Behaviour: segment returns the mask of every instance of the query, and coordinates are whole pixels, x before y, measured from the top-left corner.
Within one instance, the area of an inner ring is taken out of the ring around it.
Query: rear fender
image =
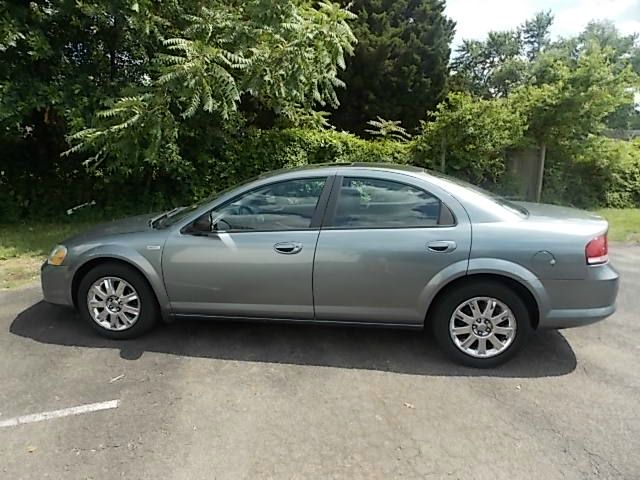
[[[426,315],[433,301],[442,290],[453,281],[463,277],[478,274],[486,274],[507,277],[518,282],[528,289],[536,301],[541,317],[550,310],[550,302],[549,297],[542,283],[532,272],[520,265],[509,261],[492,258],[479,258],[457,262],[442,270],[430,280],[420,294],[418,310]]]
[[[457,279],[466,275],[469,261],[465,259],[450,265],[445,268],[432,277],[420,294],[418,302],[418,310],[421,314],[422,318],[424,319],[431,304],[440,291],[449,283]]]
[[[544,286],[538,277],[531,271],[519,264],[506,260],[491,258],[474,258],[469,261],[468,275],[481,274],[491,274],[509,278],[516,281],[528,289],[534,298],[538,306],[538,311],[542,319],[550,309],[550,301],[549,296]]]

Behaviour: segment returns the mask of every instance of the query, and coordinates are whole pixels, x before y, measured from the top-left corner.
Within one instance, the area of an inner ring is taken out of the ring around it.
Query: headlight
[[[67,248],[62,245],[58,245],[53,248],[50,254],[47,261],[51,265],[58,266],[62,264],[67,254]]]

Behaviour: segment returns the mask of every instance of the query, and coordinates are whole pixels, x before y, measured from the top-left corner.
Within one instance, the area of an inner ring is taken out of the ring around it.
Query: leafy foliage
[[[591,136],[579,145],[573,142],[560,145],[551,153],[545,179],[545,200],[563,204],[568,204],[590,209],[594,206],[604,206],[618,208],[640,207],[640,141],[629,142],[597,136]]]
[[[394,121],[386,120],[378,116],[377,119],[368,121],[367,123],[371,128],[365,130],[365,132],[375,137],[386,138],[401,141],[409,140],[412,136],[401,126],[401,121]]]
[[[450,46],[454,32],[454,23],[444,15],[445,2],[441,0],[424,0],[419,2],[414,0],[341,0],[358,17],[353,26],[358,42],[354,56],[347,60],[347,70],[339,76],[346,85],[346,89],[339,92],[340,105],[331,120],[339,128],[360,134],[364,134],[368,120],[378,117],[399,121],[411,133],[419,127],[420,120],[442,100],[446,94]]]
[[[490,32],[486,41],[466,41],[452,64],[457,76],[456,84],[458,88],[468,89],[478,96],[497,102],[505,97],[524,120],[525,128],[523,137],[513,137],[512,146],[530,145],[539,149],[539,168],[536,200],[540,199],[547,147],[568,142],[580,142],[589,136],[601,132],[607,119],[613,114],[633,110],[633,94],[638,86],[638,75],[634,73],[630,55],[635,39],[621,37],[606,24],[591,23],[578,38],[564,39],[554,44],[549,41],[549,32],[553,19],[551,13],[540,13],[513,32]]]
[[[423,126],[423,134],[416,138],[415,153],[415,163],[431,167],[439,160],[438,168],[450,174],[487,186],[498,184],[505,172],[504,156],[506,150],[516,145],[521,141],[526,127],[524,118],[510,101],[503,99],[493,100],[477,99],[468,94],[452,93]]]
[[[536,143],[581,138],[598,132],[603,128],[606,117],[622,105],[633,104],[633,94],[631,88],[638,79],[628,66],[620,70],[613,64],[608,56],[608,52],[597,44],[588,44],[576,54],[570,55],[564,49],[551,49],[541,54],[536,62],[530,68],[531,75],[528,83],[513,92],[512,100],[527,117],[527,132]]]
[[[107,216],[154,210],[187,203],[266,170],[310,163],[337,161],[380,161],[410,163],[441,170],[502,191],[508,187],[504,156],[513,148],[548,147],[549,155],[544,198],[582,206],[601,205],[628,206],[639,202],[638,145],[601,138],[602,128],[633,128],[640,120],[631,98],[640,73],[640,53],[637,36],[623,36],[607,22],[593,22],[577,37],[550,42],[551,13],[541,13],[512,32],[492,32],[484,42],[465,42],[454,62],[454,75],[447,81],[449,49],[454,24],[444,16],[443,0],[357,0],[346,9],[330,2],[248,0],[243,2],[216,0],[78,0],[80,1],[0,2],[0,82],[0,222],[36,216],[57,218],[69,208],[95,199],[97,207],[80,210],[73,216]],[[333,131],[328,121],[373,139],[363,140],[350,133]],[[353,56],[355,40],[350,24],[360,40]]]
[[[223,122],[238,114],[238,106],[243,96],[255,99],[262,107],[270,109],[295,123],[297,117],[308,116],[316,104],[336,106],[338,102],[334,88],[344,86],[336,77],[338,68],[345,63],[344,56],[352,53],[355,40],[347,22],[353,15],[331,3],[320,3],[318,9],[308,6],[298,6],[293,2],[281,2],[276,5],[267,0],[250,0],[240,6],[218,2],[209,7],[202,7],[199,13],[183,16],[187,23],[183,37],[168,38],[162,42],[168,53],[160,53],[154,58],[159,75],[140,95],[119,99],[110,108],[99,113],[97,126],[83,130],[69,137],[72,142],[78,142],[67,154],[88,150],[97,150],[97,157],[108,155],[124,163],[135,152],[143,152],[142,161],[164,156],[166,162],[182,163],[178,141],[180,125],[174,113],[179,111],[182,118],[191,118],[200,110],[213,114],[212,122]],[[139,154],[132,158],[139,162]],[[161,152],[171,152],[168,157]]]
[[[472,40],[464,40],[461,46],[457,49],[455,57],[452,61],[452,68],[454,72],[454,85],[459,89],[469,91],[476,95],[488,98],[506,96],[514,89],[527,83],[529,66],[550,43],[550,28],[553,21],[553,17],[550,12],[539,12],[532,19],[525,21],[518,29],[507,31],[489,31],[486,41]]]

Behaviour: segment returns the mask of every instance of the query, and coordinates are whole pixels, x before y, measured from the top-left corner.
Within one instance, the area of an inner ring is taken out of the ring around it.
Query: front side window
[[[451,211],[436,197],[418,188],[398,182],[369,178],[344,177],[337,202],[333,226],[345,228],[392,228],[429,227],[447,225],[452,225],[454,221]]]
[[[222,230],[240,231],[263,230],[295,230],[309,228],[325,183],[326,178],[313,178],[284,181],[272,184],[253,190],[214,210],[214,216],[222,215],[218,227]]]

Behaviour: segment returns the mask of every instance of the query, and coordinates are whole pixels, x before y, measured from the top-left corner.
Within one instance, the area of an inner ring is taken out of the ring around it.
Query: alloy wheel
[[[449,322],[449,333],[456,347],[464,353],[475,358],[489,358],[494,357],[505,351],[515,340],[517,325],[515,317],[511,310],[504,302],[492,297],[475,297],[461,303],[454,311]]]
[[[141,305],[137,291],[128,281],[118,277],[102,277],[95,281],[88,290],[87,297],[87,306],[92,319],[103,328],[112,331],[121,331],[131,328],[137,321],[140,315]]]

